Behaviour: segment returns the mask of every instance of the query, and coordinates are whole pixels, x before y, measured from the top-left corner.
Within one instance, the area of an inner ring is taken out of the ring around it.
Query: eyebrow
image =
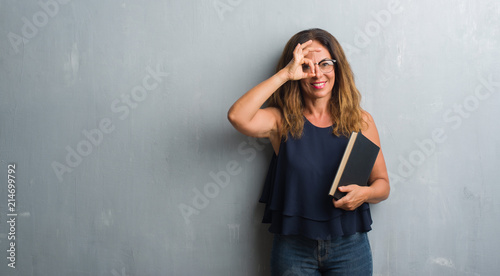
[[[326,60],[330,60],[329,61],[333,59],[330,58],[325,58],[321,60],[317,63],[320,63]]]

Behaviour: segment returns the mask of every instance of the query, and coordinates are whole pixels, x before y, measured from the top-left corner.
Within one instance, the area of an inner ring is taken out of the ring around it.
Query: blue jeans
[[[337,237],[330,240],[314,240],[299,236],[290,236],[275,234],[271,256],[271,275],[276,276],[308,275],[365,276],[372,275],[372,256],[368,238],[366,233],[355,233],[357,234],[343,237]]]

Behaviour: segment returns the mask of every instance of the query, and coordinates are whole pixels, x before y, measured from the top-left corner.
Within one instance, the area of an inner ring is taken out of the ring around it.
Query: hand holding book
[[[350,185],[342,186],[338,187],[338,191],[347,194],[340,199],[333,199],[333,203],[336,208],[343,209],[349,211],[355,210],[364,203],[366,202],[373,192],[370,187],[366,186],[360,186],[356,184],[352,184]]]
[[[336,175],[330,190],[329,194],[338,200],[345,196],[346,192],[350,192],[350,189],[342,188],[343,191],[337,189],[341,186],[353,184],[360,186],[367,186],[369,177],[380,149],[377,145],[372,142],[361,133],[353,132],[351,135]]]

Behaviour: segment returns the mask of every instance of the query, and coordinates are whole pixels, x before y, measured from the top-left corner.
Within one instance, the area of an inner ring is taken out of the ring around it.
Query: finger
[[[307,59],[307,62],[311,69],[311,73],[314,75],[315,75],[315,71],[316,69],[314,63],[311,61],[313,60]]]
[[[308,46],[312,44],[313,41],[311,40],[309,40],[305,42],[302,44],[302,49],[304,49],[308,47]]]
[[[346,210],[348,210],[352,207],[350,207],[350,203],[348,199],[347,199],[345,195],[344,197],[339,200],[335,203],[334,204],[335,207],[338,208]]]
[[[306,45],[305,47],[302,47],[302,51],[304,55],[306,55],[312,50],[310,46],[309,48],[310,45]]]
[[[294,49],[293,54],[294,56],[298,54],[300,53],[298,52],[302,50],[300,42],[299,45],[298,43]]]
[[[353,184],[350,185],[342,186],[339,187],[339,189],[340,191],[345,192],[349,192],[353,190],[354,190],[357,185]]]
[[[311,50],[310,49],[310,45],[311,45],[313,41],[311,40],[310,40],[302,44],[301,45],[301,49],[302,51],[304,56],[308,54]]]
[[[337,208],[341,207],[344,204],[345,200],[346,199],[342,198],[338,200],[334,199],[333,200],[334,206]]]
[[[334,200],[333,203],[335,208],[340,208],[341,205],[337,202],[339,201]]]
[[[304,66],[302,65],[306,64],[311,68],[311,72],[304,72],[302,69],[302,74],[303,72],[301,79],[307,78],[309,77],[313,77],[315,76],[314,67],[313,67],[314,65],[310,59],[304,58],[299,62],[299,66]]]
[[[302,46],[303,44],[298,43],[295,48],[294,50],[302,49]]]
[[[305,56],[309,54],[310,50],[309,48],[306,48],[302,50],[302,54]]]
[[[303,49],[304,56],[305,55],[306,55],[312,52],[320,52],[321,50],[321,48],[315,48],[307,47]]]
[[[306,55],[312,52],[319,52],[322,50],[319,48],[315,48],[307,47],[302,50],[304,55]]]
[[[300,44],[298,44],[295,49],[293,53],[294,59],[300,62],[303,59],[304,55]],[[302,64],[301,62],[300,64]]]

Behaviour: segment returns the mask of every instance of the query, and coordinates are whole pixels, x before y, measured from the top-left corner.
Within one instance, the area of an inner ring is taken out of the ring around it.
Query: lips
[[[322,81],[324,82],[318,82],[312,83],[312,86],[316,89],[321,89],[325,87],[326,81]]]

